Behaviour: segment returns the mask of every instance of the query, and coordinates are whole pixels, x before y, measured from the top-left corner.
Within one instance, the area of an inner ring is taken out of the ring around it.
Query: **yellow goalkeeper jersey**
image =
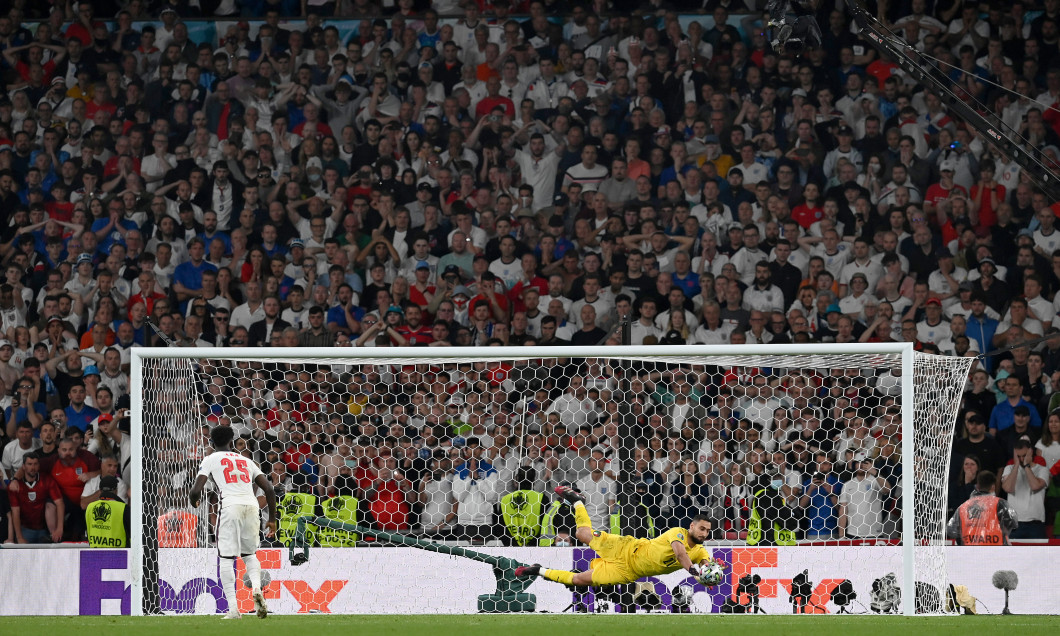
[[[686,528],[672,528],[656,538],[651,540],[641,539],[630,556],[630,566],[638,576],[648,576],[673,572],[681,568],[672,547],[672,542],[677,541],[682,543],[692,562],[697,564],[711,559],[708,552],[702,545],[691,546],[688,539],[689,534]]]

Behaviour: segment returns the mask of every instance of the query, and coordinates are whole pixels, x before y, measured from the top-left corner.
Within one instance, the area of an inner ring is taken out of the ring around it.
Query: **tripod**
[[[760,597],[758,593],[751,595],[749,593],[749,605],[751,610],[749,613],[755,614],[766,613],[760,607]]]
[[[757,585],[746,588],[738,588],[736,592],[736,600],[743,609],[743,613],[762,614],[766,612],[760,608],[760,592]],[[748,600],[746,604],[740,603],[742,595],[746,594]]]

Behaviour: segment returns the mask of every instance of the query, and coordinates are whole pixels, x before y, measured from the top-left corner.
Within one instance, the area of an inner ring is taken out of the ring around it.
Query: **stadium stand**
[[[979,468],[1002,475],[1026,435],[1050,484],[1040,495],[1018,488],[1019,538],[1051,538],[1060,502],[1060,316],[1060,209],[1012,162],[856,37],[844,13],[827,5],[817,13],[825,45],[796,58],[772,51],[758,7],[714,0],[474,1],[372,0],[184,3],[133,0],[59,5],[18,3],[0,18],[0,261],[0,405],[4,409],[0,541],[84,541],[82,474],[95,478],[105,457],[128,479],[129,350],[136,346],[339,347],[621,344],[614,325],[632,315],[632,344],[914,342],[917,349],[962,357],[1033,341],[975,365],[957,422],[950,513],[969,497]],[[274,369],[205,383],[204,421],[237,427],[239,448],[259,461],[290,509],[280,528],[318,503],[334,518],[444,538],[566,545],[570,523],[542,493],[600,472],[634,494],[600,508],[597,526],[653,532],[709,509],[727,538],[746,539],[760,485],[781,474],[788,508],[805,508],[795,539],[843,537],[838,504],[819,489],[852,479],[853,465],[867,460],[886,482],[876,537],[897,533],[894,378],[763,376],[748,391],[734,369],[722,375],[610,368],[586,359],[576,375],[539,379],[533,438],[518,440],[510,423],[516,406],[499,396],[495,365],[421,375],[410,394],[396,401],[379,373],[322,368],[300,374]],[[890,5],[879,17],[1041,150],[1060,163],[1060,14],[1017,1],[1003,8],[915,1]],[[28,451],[73,519],[58,536],[41,513],[21,516],[26,532],[11,527],[10,505],[18,500]],[[195,532],[173,514],[164,545],[186,545]],[[357,537],[325,531],[323,545],[350,545]],[[637,396],[615,409],[613,393]]]

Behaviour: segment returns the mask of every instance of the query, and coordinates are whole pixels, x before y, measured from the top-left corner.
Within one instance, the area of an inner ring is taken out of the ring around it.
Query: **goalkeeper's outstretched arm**
[[[678,562],[682,567],[684,569],[691,572],[693,568],[693,564],[682,542],[678,541],[673,541],[671,544],[674,554]]]
[[[703,565],[698,565],[693,563],[684,545],[679,541],[673,541],[671,544],[674,554],[678,562],[684,570],[688,572],[693,578],[710,588],[715,583],[709,583],[704,577],[705,570]],[[712,561],[709,557],[705,557],[702,563],[709,565]]]

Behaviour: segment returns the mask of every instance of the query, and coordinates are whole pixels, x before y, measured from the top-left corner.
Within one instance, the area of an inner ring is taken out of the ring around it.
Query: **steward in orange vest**
[[[1007,501],[994,495],[996,477],[992,472],[983,470],[977,475],[976,488],[970,499],[961,505],[950,520],[947,527],[947,537],[956,540],[958,545],[975,546],[990,546],[1009,545],[1008,534],[1017,527],[1018,523],[1015,513],[1008,505]]]
[[[190,512],[179,510],[173,510],[160,516],[158,520],[158,539],[159,547],[178,548],[198,547],[197,532],[199,519],[196,515]]]

